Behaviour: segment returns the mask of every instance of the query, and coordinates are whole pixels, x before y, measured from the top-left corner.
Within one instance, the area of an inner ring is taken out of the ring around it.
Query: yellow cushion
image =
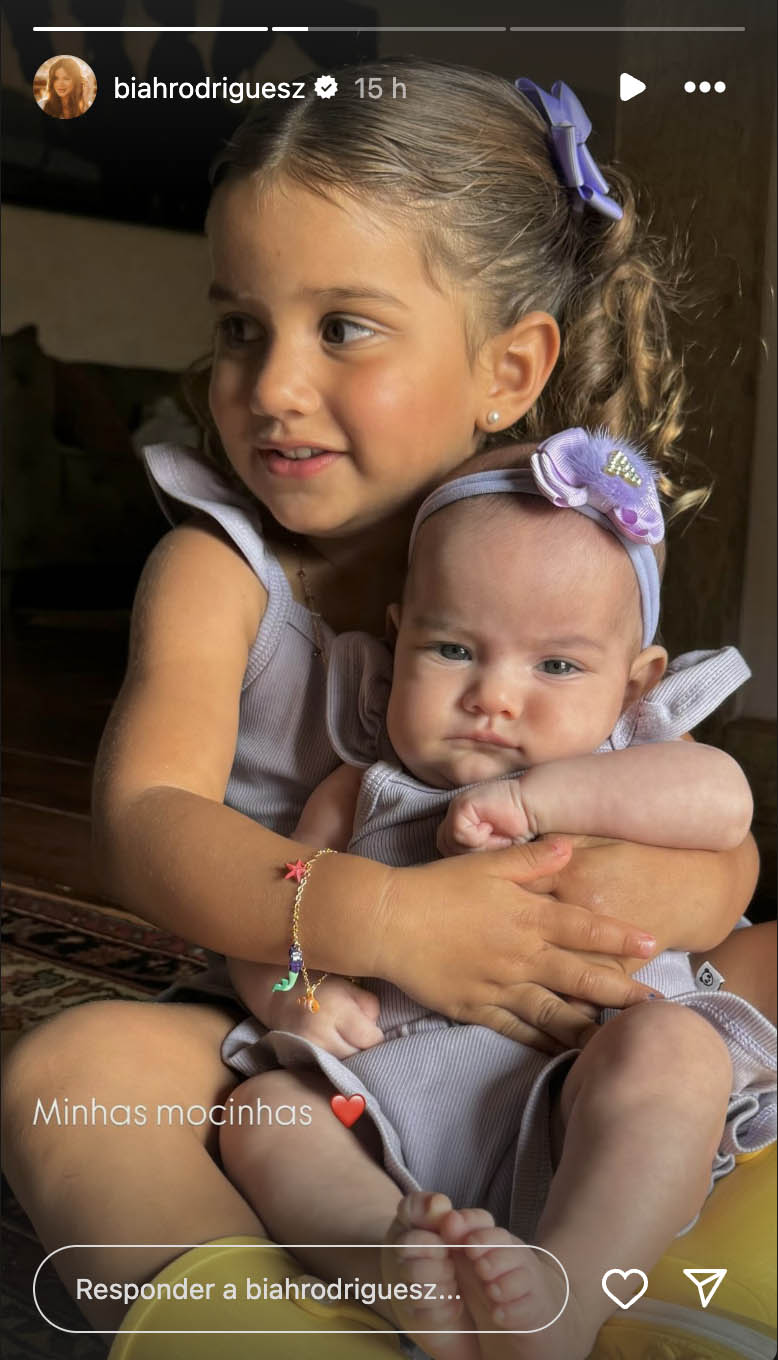
[[[675,1242],[650,1274],[647,1292],[628,1312],[619,1312],[603,1327],[591,1360],[676,1360],[742,1360],[742,1356],[771,1357],[775,1352],[776,1315],[775,1260],[776,1148],[775,1144],[761,1152],[739,1160],[734,1172],[717,1183],[694,1228]],[[710,1303],[703,1311],[695,1284],[682,1274],[684,1269],[723,1268],[728,1272]]]

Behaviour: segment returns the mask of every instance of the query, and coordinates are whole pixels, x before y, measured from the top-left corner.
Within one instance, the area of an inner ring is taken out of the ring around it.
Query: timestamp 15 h
[[[357,78],[354,82],[358,89],[360,98],[380,99],[385,96],[394,99],[406,99],[406,86],[404,82],[393,77],[390,84],[388,78],[385,84],[383,77],[375,76]]]

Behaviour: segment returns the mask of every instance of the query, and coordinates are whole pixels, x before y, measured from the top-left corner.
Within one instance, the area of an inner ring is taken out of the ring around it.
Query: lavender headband
[[[482,494],[520,493],[542,496],[557,507],[575,509],[615,535],[627,552],[638,580],[642,611],[644,648],[652,643],[658,626],[660,593],[659,571],[652,547],[664,538],[664,524],[652,468],[648,461],[623,441],[615,448],[613,438],[605,431],[592,432],[574,427],[550,437],[537,446],[527,467],[479,472],[445,483],[426,498],[417,514],[410,537],[409,562],[412,555],[418,531],[426,519],[448,504]]]

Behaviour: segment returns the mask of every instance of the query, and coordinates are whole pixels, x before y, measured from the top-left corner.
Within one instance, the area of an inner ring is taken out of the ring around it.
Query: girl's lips
[[[304,479],[313,477],[327,468],[342,455],[336,452],[328,451],[313,455],[306,459],[287,459],[274,449],[265,448],[256,450],[270,474],[279,478]]]

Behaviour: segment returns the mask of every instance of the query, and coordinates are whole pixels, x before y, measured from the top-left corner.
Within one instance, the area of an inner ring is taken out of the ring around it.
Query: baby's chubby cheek
[[[415,690],[395,683],[389,699],[386,722],[389,739],[394,750],[402,763],[413,773],[419,772],[439,735],[439,716],[436,722],[434,713],[430,712],[422,690],[415,699]]]
[[[392,747],[401,760],[406,764],[406,754],[410,743],[412,747],[412,730],[408,733],[408,720],[409,716],[407,706],[403,701],[398,687],[395,683],[390,694],[387,710],[386,721],[387,731]]]

